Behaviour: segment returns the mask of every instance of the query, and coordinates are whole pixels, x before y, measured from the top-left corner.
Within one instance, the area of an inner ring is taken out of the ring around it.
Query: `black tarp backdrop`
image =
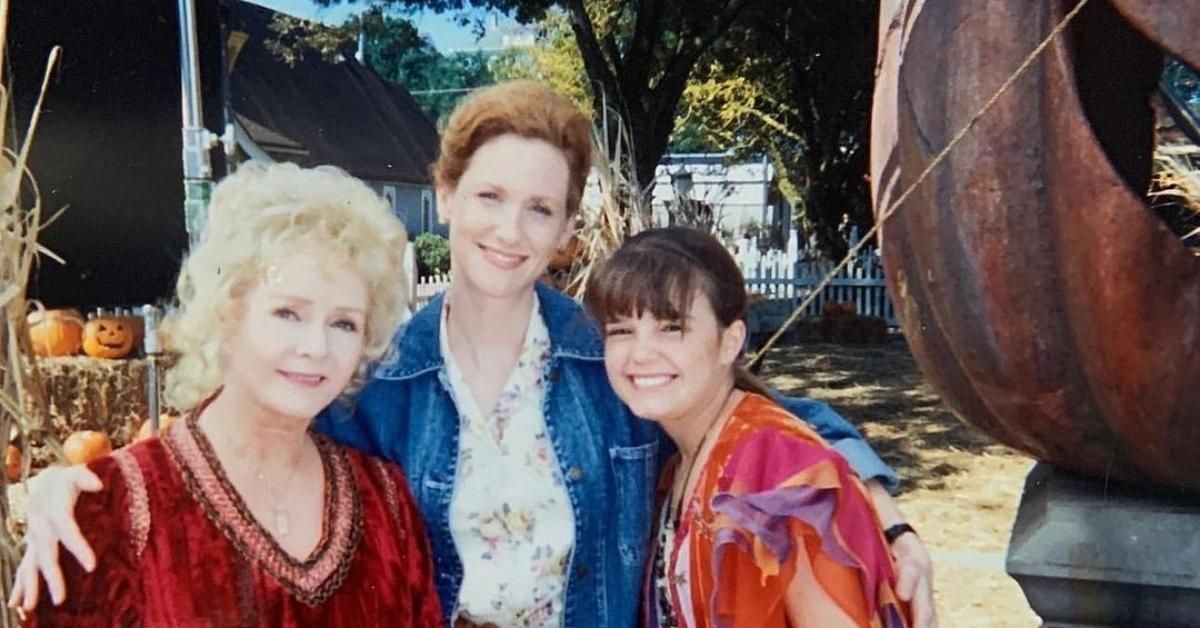
[[[42,243],[67,261],[66,267],[43,257],[28,294],[50,306],[72,306],[88,308],[146,303],[171,294],[187,241],[182,214],[181,100],[177,5],[167,0],[14,0],[10,5],[8,62],[15,100],[16,127],[23,137],[36,98],[49,50],[55,44],[64,46],[61,68],[51,83],[29,163],[39,182],[47,212],[69,205],[65,215],[43,232]],[[215,0],[196,0],[202,93],[206,127],[219,132],[224,127],[221,10]],[[219,150],[213,152],[216,177],[225,171]]]

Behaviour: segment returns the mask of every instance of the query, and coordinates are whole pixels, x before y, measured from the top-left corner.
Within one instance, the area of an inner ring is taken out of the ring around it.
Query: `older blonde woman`
[[[366,365],[386,351],[405,305],[398,278],[406,232],[384,202],[367,186],[335,169],[249,165],[222,182],[214,192],[206,234],[185,263],[178,282],[179,314],[169,321],[169,342],[180,358],[167,377],[169,402],[192,412],[161,436],[126,448],[89,465],[105,488],[81,496],[75,512],[87,540],[103,558],[90,574],[72,560],[63,565],[71,596],[61,605],[41,604],[28,623],[64,625],[437,625],[442,622],[426,535],[399,468],[336,444],[308,430],[315,415],[360,380]]]

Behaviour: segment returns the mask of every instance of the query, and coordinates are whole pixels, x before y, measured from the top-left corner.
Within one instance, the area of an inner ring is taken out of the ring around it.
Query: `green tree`
[[[449,243],[446,237],[432,233],[422,233],[416,237],[413,243],[418,264],[418,272],[419,276],[441,275],[449,272],[450,266],[450,259]]]
[[[410,20],[389,15],[377,14],[364,27],[364,50],[366,61],[385,78],[401,85],[411,92],[426,114],[436,121],[443,120],[466,91],[491,84],[493,80],[486,55],[479,52],[455,52],[441,55],[430,40],[420,35]]]
[[[531,46],[510,48],[500,52],[490,60],[493,78],[497,81],[520,79],[529,79],[538,81],[569,97],[585,110],[593,110],[593,96],[569,20],[563,11],[551,10],[538,23],[538,42]]]
[[[493,83],[488,57],[480,52],[439,53],[431,41],[420,33],[410,20],[373,8],[337,26],[320,25],[282,14],[274,18],[272,28],[277,35],[266,46],[286,61],[293,63],[307,53],[317,54],[329,62],[336,63],[350,57],[361,36],[365,61],[386,79],[401,85],[411,92],[425,113],[435,121],[443,119],[466,91]]]
[[[463,10],[466,6],[512,13],[518,21],[529,23],[546,18],[552,8],[560,9],[570,26],[593,97],[593,109],[603,117],[605,107],[622,120],[628,134],[609,138],[611,142],[630,141],[636,184],[643,188],[652,183],[654,172],[674,128],[676,111],[692,70],[701,56],[730,32],[747,6],[777,6],[766,0],[474,0],[314,0],[322,5],[356,3],[382,11],[425,9],[441,12]]]
[[[455,12],[469,7],[510,12],[520,21],[540,24],[542,41],[531,49],[506,53],[492,61],[493,74],[500,78],[528,77],[542,80],[602,113],[621,118],[631,142],[636,184],[644,190],[652,181],[654,170],[669,145],[682,150],[722,150],[769,155],[780,177],[780,188],[808,229],[815,230],[827,251],[840,252],[836,229],[843,212],[865,229],[872,220],[866,183],[869,118],[878,9],[874,0],[781,3],[764,0],[465,0],[313,0],[324,5],[355,1],[380,12],[419,8]]]
[[[679,124],[708,144],[730,147],[740,154],[767,154],[776,168],[781,190],[808,231],[815,231],[825,252],[839,255],[845,248],[836,232],[843,212],[864,230],[873,223],[868,190],[868,139],[876,41],[877,4],[871,0],[839,0],[835,2],[807,2],[748,9],[741,27],[728,34],[702,58],[686,90]]]

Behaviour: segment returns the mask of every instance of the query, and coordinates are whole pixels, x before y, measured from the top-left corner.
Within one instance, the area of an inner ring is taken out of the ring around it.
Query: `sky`
[[[429,36],[438,50],[442,52],[465,49],[477,49],[480,45],[470,27],[461,27],[453,21],[451,14],[441,14],[425,11],[410,17],[421,32]],[[347,17],[364,8],[364,2],[337,5],[330,7],[321,7],[311,0],[247,0],[252,3],[300,17],[319,21],[330,24],[341,24]],[[486,46],[493,37],[487,37],[482,44]],[[472,11],[471,15],[486,15],[482,12]],[[502,23],[512,23],[507,18],[503,18]]]

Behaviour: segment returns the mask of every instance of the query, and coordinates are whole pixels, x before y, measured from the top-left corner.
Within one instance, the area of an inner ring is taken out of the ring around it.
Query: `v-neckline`
[[[283,588],[299,601],[314,606],[325,600],[344,580],[362,535],[361,502],[345,450],[325,438],[313,435],[325,472],[321,538],[306,558],[300,559],[287,552],[249,509],[241,495],[229,480],[208,439],[199,428],[195,414],[172,425],[164,440],[194,500],[199,504],[210,520],[239,551],[266,572]]]
[[[505,413],[505,401],[518,396],[527,380],[539,376],[544,366],[544,356],[533,352],[544,352],[549,348],[548,333],[541,315],[540,300],[535,293],[529,320],[522,336],[522,342],[514,363],[490,408],[483,408],[478,402],[475,391],[453,352],[449,338],[450,303],[448,294],[444,302],[438,342],[444,364],[451,382],[452,393],[459,408],[460,421],[473,416],[487,424],[495,417]],[[527,359],[533,360],[537,364],[526,364]]]

